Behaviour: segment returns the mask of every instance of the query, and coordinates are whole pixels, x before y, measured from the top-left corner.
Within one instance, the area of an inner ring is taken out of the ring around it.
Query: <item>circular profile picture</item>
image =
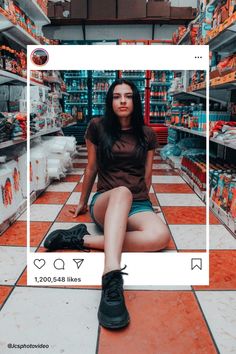
[[[35,49],[31,54],[31,59],[34,64],[40,66],[45,65],[48,61],[49,60],[49,56],[48,52],[44,49]]]

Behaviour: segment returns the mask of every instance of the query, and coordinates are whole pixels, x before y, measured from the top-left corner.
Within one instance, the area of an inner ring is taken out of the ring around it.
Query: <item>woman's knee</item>
[[[112,190],[110,198],[114,199],[123,200],[127,200],[131,202],[132,202],[133,197],[131,192],[127,187],[123,186],[120,186],[113,189]]]
[[[158,227],[157,228],[153,227],[145,231],[146,235],[146,238],[147,246],[150,250],[151,251],[157,251],[163,249],[165,249],[168,245],[171,238],[170,232],[167,226],[165,224],[162,228]]]

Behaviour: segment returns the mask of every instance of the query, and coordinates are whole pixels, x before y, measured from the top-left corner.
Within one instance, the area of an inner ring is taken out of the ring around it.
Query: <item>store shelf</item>
[[[205,131],[201,131],[195,130],[190,129],[179,126],[177,126],[169,125],[169,128],[171,128],[181,131],[193,134],[193,135],[197,135],[202,137],[206,137],[206,133]]]
[[[235,51],[236,31],[236,12],[234,12],[225,22],[213,30],[209,31],[206,38],[205,44],[208,44],[211,51],[215,51],[219,53],[220,54],[230,54],[234,52]]]
[[[167,105],[170,104],[166,101],[150,101],[150,104],[155,105]]]
[[[66,105],[86,105],[89,103],[72,102],[65,102]]]
[[[92,76],[92,79],[116,79],[116,77],[114,76],[108,76],[102,75],[104,76]]]
[[[193,181],[185,172],[180,169],[179,172],[181,176],[190,186],[199,197],[205,204],[206,201],[206,192],[201,190]]]
[[[12,146],[22,143],[26,142],[26,140],[25,139],[22,139],[18,140],[10,140],[0,143],[0,149],[2,149]]]
[[[236,221],[234,220],[233,219],[230,214],[229,214],[219,206],[210,198],[209,201],[211,210],[221,222],[223,224],[236,236]]]
[[[186,32],[185,33],[180,39],[177,44],[178,45],[182,44],[186,44],[186,42],[189,42],[190,38],[190,26],[198,21],[200,17],[200,13],[199,13],[196,18],[192,21],[190,23],[188,27]]]
[[[231,144],[233,143],[229,144],[231,143],[228,144],[223,141],[216,138],[210,138],[210,141],[224,146],[232,149],[236,150],[236,144]]]
[[[142,24],[154,24],[152,25],[164,24],[171,25],[169,24],[176,25],[187,25],[190,21],[194,19],[195,18],[189,19],[190,18],[182,19],[178,19],[162,18],[152,17],[154,18],[132,19],[104,19],[100,20],[84,19],[51,19],[51,25],[57,26],[57,25],[61,26],[70,25],[86,25],[84,26],[91,25],[120,25],[125,24],[130,25],[135,24],[133,25]]]
[[[20,6],[25,12],[34,22],[43,26],[51,23],[50,19],[49,19],[38,4],[36,0],[18,0],[18,2]]]
[[[167,82],[162,82],[154,81],[150,81],[150,84],[153,86],[171,86],[172,84],[173,83]]]
[[[48,130],[43,130],[35,134],[30,137],[31,140],[41,136],[57,132],[61,130],[61,127],[53,127],[55,128],[46,129]]]
[[[129,80],[129,79],[132,80],[142,80],[147,78],[144,76],[127,76],[122,74],[122,78]]]
[[[67,93],[82,93],[87,92],[87,90],[67,90]],[[98,92],[106,92],[104,91],[95,91]]]
[[[40,42],[32,36],[25,30],[20,26],[14,24],[7,18],[1,13],[0,14],[0,24],[1,22],[0,28],[1,32],[7,37],[16,43],[20,45],[25,48],[28,45],[36,44],[40,44]]]
[[[11,140],[4,142],[0,143],[0,149],[8,148],[8,147],[23,143],[27,142],[27,140],[25,139],[20,139],[18,140]],[[34,139],[41,136],[57,132],[61,130],[61,128],[55,127],[57,128],[52,128],[47,130],[43,130],[38,133],[35,134],[30,137],[30,140]]]
[[[193,91],[180,91],[178,92],[170,92],[169,94],[174,97],[178,100],[190,100],[190,101],[194,99],[195,98],[206,98],[206,92],[205,94]]]
[[[10,72],[4,70],[0,70],[0,85],[16,81],[16,82],[20,82],[24,84],[27,84],[27,80],[26,78]],[[44,88],[48,90],[50,90],[50,88],[49,87],[42,84],[36,81],[32,80],[30,80],[30,84],[33,86],[38,86]]]
[[[64,79],[87,79],[87,76],[76,76],[64,74]]]

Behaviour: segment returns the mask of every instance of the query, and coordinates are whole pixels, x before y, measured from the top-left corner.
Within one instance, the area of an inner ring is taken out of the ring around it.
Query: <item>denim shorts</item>
[[[155,212],[150,201],[151,200],[146,199],[146,200],[137,201],[133,201],[128,216],[129,218],[130,216],[140,212],[144,212],[148,211]],[[94,205],[98,196],[102,194],[102,192],[96,192],[93,196],[90,204],[89,207],[91,217],[97,226],[101,228],[101,225],[95,220],[93,209],[94,209]]]

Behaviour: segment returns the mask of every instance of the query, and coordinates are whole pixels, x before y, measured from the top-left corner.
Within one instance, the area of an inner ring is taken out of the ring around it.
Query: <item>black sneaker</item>
[[[128,274],[121,271],[126,268],[126,266],[120,270],[116,270],[106,273],[102,278],[102,294],[98,312],[98,318],[100,325],[106,328],[111,329],[118,329],[127,326],[130,320],[129,314],[126,307],[123,292],[123,281],[122,274]]]
[[[83,237],[86,235],[90,235],[85,224],[79,224],[67,230],[65,230],[59,229],[54,231],[49,234],[44,242],[44,247],[51,251],[53,251],[59,249],[76,249],[85,251],[89,249],[84,246],[84,242]]]

